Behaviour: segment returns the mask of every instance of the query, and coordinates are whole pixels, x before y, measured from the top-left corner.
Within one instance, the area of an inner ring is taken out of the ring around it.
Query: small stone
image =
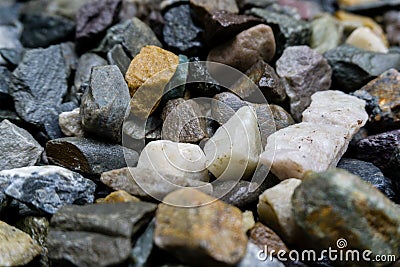
[[[129,103],[130,98],[129,94],[129,90],[120,71],[116,65],[109,65],[108,66],[96,67],[92,69],[89,87],[82,98],[80,113],[82,117],[82,125],[85,132],[93,134],[112,142],[121,142],[122,134],[122,126]]]
[[[12,123],[7,120],[3,120],[0,124],[0,148],[1,152],[0,163],[0,170],[11,169],[23,167],[32,166],[36,164],[40,159],[43,149],[39,143],[31,136],[31,134],[24,129],[18,127]]]
[[[312,48],[319,53],[323,53],[338,46],[342,41],[343,31],[343,27],[338,20],[337,20],[329,14],[325,14],[321,16],[314,19],[311,23],[312,30],[312,34],[310,44],[311,48]]]
[[[170,100],[165,107],[163,111],[162,117],[164,122],[162,130],[162,139],[166,140],[170,140],[175,142],[190,143],[196,143],[206,137],[205,129],[206,127],[206,123],[199,104],[193,100],[184,101],[186,100],[179,98],[174,100]]]
[[[69,112],[62,112],[59,116],[59,123],[61,130],[65,136],[72,137],[83,137],[84,133],[82,127],[82,119],[80,114],[80,110],[81,109],[77,108]]]
[[[115,237],[120,237],[131,238],[138,231],[150,221],[157,207],[155,204],[144,202],[127,202],[123,203],[113,203],[115,204],[105,203],[82,206],[72,205],[62,207],[51,219],[51,226],[57,230],[90,232],[108,235]]]
[[[9,225],[4,222],[0,221],[0,266],[19,266],[27,264],[41,252],[41,247],[35,243],[29,235],[21,231],[14,227]]]
[[[273,4],[277,3],[278,0],[238,0],[237,2],[239,6],[240,10],[245,10],[253,8],[253,7],[266,8]]]
[[[189,58],[184,55],[179,55],[179,65],[178,65],[175,73],[167,85],[165,86],[163,95],[161,101],[160,106],[165,106],[166,102],[170,100],[173,100],[179,98],[184,98],[185,96],[186,89],[188,76],[189,74]]]
[[[337,167],[345,170],[353,174],[358,176],[378,189],[387,197],[393,201],[396,202],[398,198],[396,196],[397,189],[394,183],[388,178],[383,175],[379,168],[372,164],[372,163],[361,161],[360,160],[343,158],[339,163]]]
[[[252,212],[250,211],[247,211],[243,212],[243,230],[246,234],[251,228],[253,228],[255,224],[254,216]]]
[[[107,54],[107,59],[110,65],[117,65],[121,72],[122,73],[126,73],[129,67],[131,60],[121,44],[116,44]]]
[[[149,261],[152,259],[151,256],[153,251],[155,247],[153,241],[154,232],[155,228],[155,220],[153,219],[147,227],[143,234],[138,238],[132,250],[131,254],[130,259],[132,262],[131,266],[134,267],[144,267],[149,265]]]
[[[113,204],[117,203],[134,202],[138,202],[141,200],[131,195],[125,191],[123,190],[119,190],[114,192],[113,192],[104,198],[105,199],[101,202],[100,203],[104,203]],[[95,201],[98,203],[100,202],[99,201]]]
[[[101,57],[96,54],[92,53],[84,53],[79,59],[75,76],[74,84],[75,86],[78,90],[80,89],[82,85],[88,85],[90,81],[90,76],[92,71],[92,67],[100,66],[104,66],[107,65],[107,61]]]
[[[400,1],[398,0],[380,0],[378,1],[364,1],[344,7],[345,10],[349,12],[361,14],[370,16],[374,16],[381,15],[388,11],[393,10],[398,10],[400,7]]]
[[[218,82],[213,77],[210,73],[206,62],[202,61],[197,57],[190,58],[189,67],[189,71],[187,79],[187,83],[186,88],[190,93],[192,97],[212,97],[216,94],[221,93],[222,89]],[[198,82],[202,80],[204,82]]]
[[[0,66],[0,100],[2,104],[1,110],[2,109],[12,109],[13,105],[13,100],[10,94],[9,93],[9,89],[11,77],[12,74],[6,67]]]
[[[183,177],[178,177],[173,175],[161,173],[151,169],[139,168],[123,168],[120,169],[104,172],[101,176],[100,180],[106,185],[114,190],[125,190],[129,193],[137,197],[150,200],[155,199],[161,201],[164,197],[170,193],[183,187],[195,187],[199,190],[211,195],[213,191],[212,185],[208,183],[190,179]]]
[[[284,267],[285,265],[276,259],[274,258],[269,258],[269,256],[263,261],[258,258],[260,254],[260,250],[256,245],[249,241],[246,250],[246,254],[242,261],[235,266],[238,267],[249,267],[247,266],[256,267]]]
[[[122,0],[105,0],[101,1],[89,1],[81,6],[78,11],[76,15],[76,32],[75,37],[80,46],[86,45],[102,37],[102,36],[106,31],[117,19]]]
[[[295,10],[300,16],[302,20],[307,20],[307,21],[311,20],[321,14],[322,14],[322,7],[315,1],[308,1],[300,0],[302,1],[292,0],[278,0],[278,4],[284,7],[289,7],[295,9]]]
[[[0,25],[0,52],[1,50],[0,59],[0,65],[4,65],[8,64],[8,58],[3,56],[3,51],[9,51],[10,53],[14,53],[18,54],[18,58],[21,53],[22,53],[23,49],[23,47],[20,41],[19,41],[21,33],[22,27],[23,26],[17,23],[14,25]]]
[[[190,14],[190,8],[189,4],[182,4],[175,7],[170,8],[164,15],[165,25],[163,29],[163,37],[164,41],[169,48],[173,51],[179,53],[195,55],[203,48],[202,38],[201,37],[203,30],[194,24]]]
[[[236,14],[239,13],[239,10],[235,0],[220,0],[216,1],[198,0],[190,0],[190,5],[194,12],[199,22],[204,22],[207,15],[211,14],[218,11],[226,11],[230,13]]]
[[[359,89],[373,79],[377,77],[386,71],[392,68],[396,69],[400,69],[400,54],[394,53],[390,53],[385,54],[365,51],[355,47],[346,45],[342,45],[325,53],[324,56],[328,61],[332,69],[333,73],[332,80],[333,78],[334,85],[343,90],[349,92]]]
[[[55,230],[50,230],[47,238],[49,253],[49,258],[54,262],[64,265],[72,264],[76,266],[92,266],[105,267],[124,263],[129,257],[132,245],[130,239],[121,237],[116,237],[95,233],[82,232],[76,231],[72,232]]]
[[[400,211],[398,207],[381,193],[366,182],[362,181],[359,177],[342,170],[333,169],[322,173],[309,173],[301,185],[297,187],[292,198],[292,202],[295,221],[307,236],[307,242],[320,249],[337,247],[337,241],[342,238],[346,239],[349,246],[343,248],[343,254],[350,250],[356,250],[360,251],[371,250],[370,258],[386,253],[395,255],[396,258],[400,256],[400,226]],[[353,263],[360,266],[363,262]],[[305,242],[301,242],[304,247]]]
[[[247,71],[251,67],[260,59],[270,63],[275,54],[275,39],[271,28],[266,25],[262,24],[253,27],[240,33],[233,39],[211,50],[208,56],[207,60],[225,64],[235,68],[243,72]]]
[[[270,227],[275,231],[288,243],[293,243],[299,235],[299,234],[292,211],[292,205],[291,201],[294,190],[301,184],[301,181],[297,179],[288,179],[265,191],[259,198],[259,202],[257,206],[258,214],[261,222]]]
[[[301,113],[311,104],[311,95],[318,91],[328,90],[331,85],[331,79],[332,71],[326,59],[325,59],[318,53],[307,46],[296,46],[287,48],[282,55],[282,57],[276,62],[278,75],[283,78],[285,82],[286,92],[290,100],[290,108],[292,116],[299,122],[301,119]]]
[[[243,107],[237,111],[233,117],[229,121],[219,128],[212,138],[207,142],[204,148],[206,156],[208,170],[216,177],[220,179],[238,180],[241,178],[246,179],[251,177],[257,167],[260,155],[262,151],[261,138],[260,132],[257,121],[257,116],[254,109],[250,107]]]
[[[283,129],[292,125],[296,123],[295,122],[291,115],[284,109],[280,106],[276,105],[269,105],[271,111],[273,115],[274,122],[276,127],[276,131]],[[267,138],[268,138],[269,134],[268,136],[264,136]]]
[[[209,178],[207,169],[206,168],[206,157],[200,147],[194,144],[178,143],[166,140],[149,142],[140,155],[137,167],[140,168],[151,169],[162,174],[168,174],[176,177],[208,182]]]
[[[395,11],[394,10],[387,12],[384,16],[385,30],[387,34],[388,41],[391,45],[396,46],[400,46],[400,11]]]
[[[47,13],[52,14],[58,15],[74,20],[76,16],[76,14],[81,7],[90,0],[53,0],[55,1],[50,1],[45,7]],[[43,10],[43,6],[39,6],[39,9]]]
[[[7,195],[21,202],[34,207],[46,213],[53,214],[61,207],[67,204],[78,203],[83,204],[88,203],[92,203],[94,199],[94,193],[96,186],[92,181],[84,178],[79,174],[60,167],[52,166],[35,166],[16,169],[0,171],[0,179],[8,179],[13,181],[8,187],[3,189]]]
[[[360,27],[353,31],[350,36],[346,39],[346,44],[352,45],[359,48],[369,51],[373,52],[386,53],[388,52],[388,49],[382,40],[369,29],[370,28],[364,27]]]
[[[169,194],[164,201],[168,203],[174,203],[179,206],[172,206],[165,204],[160,204],[156,214],[156,225],[154,237],[154,241],[157,246],[167,251],[185,263],[197,266],[232,266],[239,262],[245,255],[247,242],[247,237],[243,231],[242,212],[238,209],[225,203],[198,191],[193,189],[182,189]],[[209,202],[211,204],[204,206],[198,206]],[[223,239],[224,247],[220,246]]]
[[[259,222],[257,222],[254,227],[250,230],[249,236],[250,238],[250,242],[256,244],[259,248],[263,250],[267,247],[267,255],[271,255],[272,250],[275,250],[272,255],[277,256],[277,252],[281,250],[286,252],[288,253],[290,252],[286,245],[278,235],[271,229]]]
[[[129,159],[129,163],[137,162],[139,156],[137,152],[121,146],[84,138],[73,137],[50,140],[46,146],[46,154],[50,162],[78,172],[94,175],[99,175],[104,172],[118,168],[122,168],[128,166],[125,159]]]

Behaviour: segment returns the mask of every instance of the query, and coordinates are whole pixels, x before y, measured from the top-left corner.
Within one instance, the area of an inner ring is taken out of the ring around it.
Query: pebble
[[[400,223],[400,211],[397,206],[369,184],[363,181],[359,177],[342,170],[333,169],[322,173],[309,173],[300,186],[296,189],[292,199],[294,218],[301,229],[307,234],[308,242],[319,248],[337,247],[337,240],[344,237],[349,245],[343,248],[343,252],[354,249],[360,251],[371,250],[371,258],[377,255],[388,253],[399,257]]]
[[[218,11],[226,11],[230,13],[236,14],[240,12],[239,11],[237,4],[235,0],[220,0],[216,1],[198,0],[190,0],[190,7],[191,7],[199,22],[204,22],[206,17],[206,16]]]
[[[183,262],[196,266],[232,266],[239,262],[244,256],[246,252],[247,238],[243,231],[242,212],[237,208],[229,205],[194,189],[181,189],[170,194],[164,199],[168,203],[174,203],[179,206],[172,206],[165,204],[160,204],[156,214],[156,226],[154,236],[154,241],[157,246],[170,253],[179,259]],[[206,203],[211,204],[204,206],[197,206]],[[223,246],[221,246],[221,240],[223,240]]]
[[[284,79],[286,92],[290,100],[290,111],[295,120],[300,121],[302,112],[311,104],[311,97],[315,92],[327,90],[330,88],[332,71],[326,59],[325,59],[317,52],[306,46],[293,46],[285,49],[282,55],[276,63],[278,75]]]
[[[387,53],[388,49],[381,39],[376,35],[370,29],[366,27],[360,27],[353,31],[350,36],[346,39],[346,44],[352,45],[354,46],[368,51],[382,53]]]
[[[286,252],[289,253],[290,251],[286,245],[282,240],[273,230],[259,222],[258,221],[250,231],[249,234],[249,240],[260,248],[264,250],[267,246],[267,251],[268,255],[270,255],[271,251],[275,257],[277,253],[277,252],[281,250]],[[276,250],[273,253],[272,250]]]
[[[400,46],[400,11],[393,11],[395,10],[385,13],[383,19],[384,19],[385,27],[385,31],[387,35],[388,41],[391,45],[396,46]]]
[[[251,178],[257,166],[262,149],[260,132],[258,127],[257,116],[254,109],[250,107],[241,107],[230,120],[218,129],[214,135],[206,144],[204,148],[208,169],[213,175],[219,179],[239,180],[241,178],[246,179]]]
[[[358,176],[365,181],[369,183],[379,190],[387,197],[393,201],[396,202],[398,198],[397,193],[396,184],[391,180],[383,175],[379,168],[372,164],[372,163],[354,159],[342,158],[337,167],[345,170],[353,174]]]
[[[80,111],[82,118],[82,126],[85,132],[95,135],[111,142],[121,142],[122,136],[122,126],[129,104],[130,97],[128,87],[125,82],[123,76],[117,66],[113,65],[92,68],[89,87],[83,96]]]
[[[310,47],[319,53],[324,53],[329,50],[334,48],[341,44],[344,28],[337,19],[335,19],[332,15],[328,14],[324,14],[316,18],[311,22],[312,34],[310,43]]]
[[[206,168],[206,156],[198,145],[183,143],[178,143],[166,140],[149,142],[140,155],[137,167],[140,168],[151,169],[163,175],[163,174],[174,176],[178,178],[183,178],[207,182],[209,181],[208,172]]]
[[[114,192],[113,192],[108,195],[104,198],[100,198],[96,200],[96,203],[104,203],[113,204],[117,203],[134,202],[138,202],[141,200],[140,199],[131,195],[127,192],[123,190],[119,190]]]
[[[19,41],[21,33],[22,27],[23,26],[17,23],[14,25],[0,25],[0,52],[1,50],[0,59],[0,65],[4,65],[8,64],[8,60],[7,56],[6,59],[3,54],[6,51],[14,52],[18,54],[22,53],[23,49],[23,47],[20,41]]]
[[[255,224],[255,221],[254,216],[252,211],[247,210],[242,214],[243,216],[243,230],[246,234],[251,228],[253,228]]]
[[[138,153],[135,151],[118,145],[100,142],[100,141],[85,138],[75,137],[68,137],[49,141],[46,145],[46,155],[49,161],[53,163],[74,171],[92,175],[99,175],[104,172],[119,168],[127,167],[125,159],[129,159],[129,163],[137,162],[139,157]]]
[[[214,95],[222,92],[222,89],[218,81],[215,80],[210,72],[206,62],[202,61],[197,57],[190,58],[188,69],[189,69],[186,88],[190,93],[192,97],[213,97]],[[204,82],[198,82],[202,80]]]
[[[28,263],[34,258],[41,253],[41,247],[33,241],[31,237],[27,234],[16,228],[7,224],[6,222],[0,221],[0,266],[19,266],[24,265]]]
[[[359,89],[373,79],[377,77],[386,71],[392,68],[396,69],[400,69],[400,54],[394,53],[389,53],[385,54],[367,51],[348,45],[342,45],[325,53],[324,56],[328,61],[332,69],[333,73],[332,80],[333,78],[334,86],[344,91],[349,92],[354,91]]]
[[[107,61],[101,57],[94,53],[84,53],[79,59],[77,66],[76,75],[75,73],[74,83],[75,87],[79,90],[80,89],[82,85],[89,85],[91,72],[92,72],[92,67],[100,66],[104,66],[107,65]]]
[[[120,44],[116,44],[112,49],[108,51],[107,55],[107,59],[110,65],[117,65],[121,72],[122,73],[126,73],[129,67],[131,60],[129,56],[125,51],[123,46]]]
[[[70,137],[82,137],[84,136],[84,132],[82,128],[82,118],[80,114],[80,110],[81,109],[77,108],[73,110],[68,112],[62,112],[59,116],[59,123],[61,130],[65,136]]]
[[[259,202],[257,206],[258,214],[261,222],[268,226],[281,236],[286,242],[291,244],[295,242],[299,236],[299,232],[296,225],[296,222],[293,216],[291,199],[294,191],[301,183],[300,179],[288,179],[265,191],[259,196]]]
[[[39,143],[33,138],[31,134],[24,129],[20,128],[14,124],[7,120],[3,120],[0,124],[0,150],[2,151],[0,159],[0,170],[11,169],[30,166],[35,165],[40,159],[43,149]]]
[[[276,259],[275,258],[271,259],[269,257],[264,261],[259,260],[258,257],[260,250],[256,245],[250,242],[248,242],[246,250],[246,254],[240,263],[237,264],[236,267],[249,267],[247,266],[256,267],[284,267],[285,265]]]
[[[123,168],[102,173],[100,180],[103,183],[114,190],[125,190],[132,195],[142,199],[157,200],[162,201],[166,195],[183,187],[195,187],[199,190],[207,194],[213,194],[213,187],[211,184],[204,182],[190,179],[186,177],[179,177],[174,175],[162,173],[152,169],[140,168]]]
[[[251,67],[259,60],[261,59],[269,63],[273,58],[275,54],[275,40],[273,31],[269,26],[262,24],[246,30],[238,34],[235,38],[212,49],[209,54],[207,60],[228,65],[237,69],[243,72],[247,71]]]

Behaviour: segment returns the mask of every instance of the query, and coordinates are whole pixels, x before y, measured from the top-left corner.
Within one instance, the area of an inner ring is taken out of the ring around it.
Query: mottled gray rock
[[[21,53],[23,49],[22,45],[19,40],[22,28],[22,25],[21,25],[17,23],[14,25],[0,25],[0,51],[6,50],[19,54]],[[3,57],[5,56],[0,55],[0,65],[4,65],[8,63],[8,59]]]
[[[203,62],[198,57],[190,58],[189,71],[187,80],[189,84],[186,85],[186,87],[191,94],[192,97],[200,96],[203,97],[212,97],[216,94],[222,92],[222,89],[218,82],[212,77],[208,69],[207,65]],[[205,82],[197,82],[199,81],[207,81]]]
[[[125,51],[122,45],[120,44],[116,44],[112,49],[108,51],[107,55],[107,59],[110,65],[117,65],[121,72],[121,73],[125,74],[127,71],[129,67],[131,60],[130,58]]]
[[[96,54],[92,53],[87,53],[82,55],[79,59],[75,76],[74,80],[74,84],[77,89],[79,90],[83,84],[89,85],[87,84],[89,84],[92,67],[101,66],[107,65],[107,61],[101,57]]]
[[[11,103],[13,103],[13,101],[9,93],[9,89],[11,77],[11,73],[6,67],[0,66],[0,100],[2,104],[0,109],[6,109],[12,107]]]
[[[137,240],[132,250],[130,257],[130,263],[131,261],[130,267],[144,267],[149,265],[149,262],[150,256],[153,251],[155,247],[153,241],[154,232],[155,226],[155,220],[153,219],[149,224],[146,229]]]
[[[80,112],[82,117],[82,125],[85,132],[101,137],[108,141],[117,142],[121,142],[122,126],[129,103],[130,97],[128,87],[123,76],[117,66],[113,65],[97,67],[92,69],[89,87],[82,98],[81,108]]]
[[[0,170],[11,169],[30,166],[34,165],[38,162],[43,151],[43,149],[39,143],[30,135],[30,133],[23,129],[18,127],[7,120],[3,120],[0,124],[0,148],[1,152],[0,161]]]
[[[293,47],[286,48],[279,60],[277,62],[277,72],[280,77],[284,79],[285,83],[286,92],[290,100],[290,108],[292,116],[298,121],[300,121],[302,113],[311,103],[311,97],[315,92],[327,90],[331,87],[331,79],[332,71],[326,59],[325,59],[318,53],[307,46],[295,46]]]
[[[49,141],[46,146],[46,154],[50,162],[62,166],[71,170],[89,174],[99,175],[104,172],[128,166],[124,158],[127,157],[130,164],[137,163],[139,156],[137,152],[123,147],[119,145],[104,143],[94,140],[76,137],[72,137],[68,138],[62,138]]]
[[[9,179],[13,181],[5,190],[6,195],[16,199],[19,201],[34,207],[46,213],[53,214],[63,205],[75,203],[83,204],[93,202],[94,198],[94,192],[96,187],[94,182],[84,178],[79,174],[60,167],[52,166],[36,166],[32,167],[26,167],[17,169],[0,171],[0,179]]]

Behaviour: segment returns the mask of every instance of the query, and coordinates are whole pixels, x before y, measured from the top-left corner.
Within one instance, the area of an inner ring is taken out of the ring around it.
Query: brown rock
[[[251,242],[257,245],[260,249],[265,249],[266,247],[269,256],[272,250],[276,251],[272,254],[272,255],[276,256],[278,251],[282,250],[283,251],[289,252],[290,251],[280,237],[271,229],[259,222],[257,222],[254,227],[250,230],[250,242]]]
[[[212,61],[228,65],[237,69],[243,72],[247,71],[252,66],[259,60],[261,59],[267,62],[270,62],[275,54],[275,39],[272,30],[269,26],[262,24],[253,27],[240,33],[233,39],[211,50],[208,56],[208,61]]]
[[[125,191],[123,190],[119,190],[111,193],[103,199],[98,199],[97,198],[96,203],[114,203],[133,202],[138,202],[141,200],[131,195]]]
[[[400,46],[400,11],[393,11],[395,10],[385,13],[384,18],[386,32],[389,43],[394,46]]]
[[[227,12],[236,14],[239,13],[239,10],[235,0],[217,0],[213,1],[205,0],[190,0],[190,4],[195,13],[197,18],[200,23],[203,23],[206,16],[215,12],[220,11],[227,11]]]
[[[181,189],[168,195],[164,200],[169,203],[173,203],[179,206],[173,206],[164,204],[160,204],[156,215],[156,224],[154,240],[157,245],[175,256],[183,262],[195,266],[232,266],[239,262],[245,255],[247,243],[247,238],[243,230],[242,214],[239,209],[193,189]],[[198,206],[206,203],[211,203],[204,206]]]

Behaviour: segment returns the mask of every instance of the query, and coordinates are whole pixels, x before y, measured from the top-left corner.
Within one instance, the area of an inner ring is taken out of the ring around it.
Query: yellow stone
[[[373,33],[371,29],[366,27],[360,27],[353,31],[351,35],[347,38],[346,43],[357,47],[368,51],[383,53],[387,53],[388,49],[381,39],[374,33]]]
[[[99,199],[98,198],[96,202],[99,203],[115,203],[134,202],[140,202],[140,199],[137,198],[131,195],[125,191],[124,190],[121,190],[113,192],[104,198]]]

